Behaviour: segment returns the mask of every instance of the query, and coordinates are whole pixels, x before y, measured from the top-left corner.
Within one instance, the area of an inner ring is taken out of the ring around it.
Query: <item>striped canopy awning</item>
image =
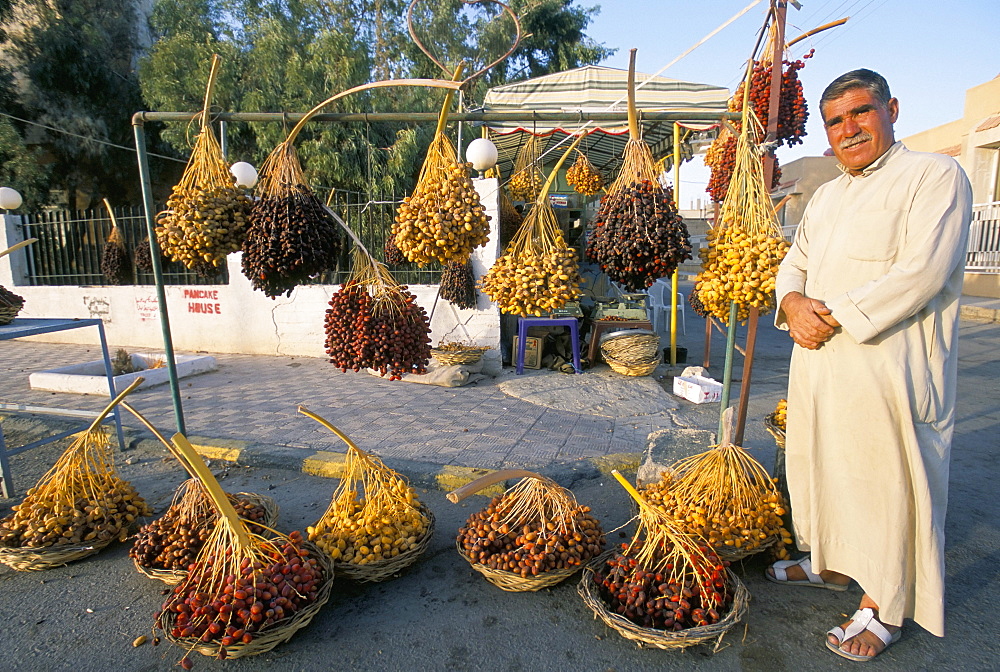
[[[493,88],[488,91],[484,103],[485,111],[522,110],[571,112],[626,111],[627,70],[590,65]],[[499,153],[498,167],[504,177],[510,176],[518,152],[531,134],[541,137],[545,164],[560,156],[557,146],[569,146],[568,136],[583,129],[591,133],[580,143],[580,149],[607,178],[617,174],[623,150],[629,136],[627,122],[576,123],[533,123],[530,127],[522,123],[490,123],[487,127]],[[673,149],[673,122],[642,122],[642,110],[659,111],[725,112],[729,95],[727,88],[637,73],[636,78],[636,104],[639,114],[642,137],[651,147],[654,158],[671,160]],[[715,125],[702,123],[683,124],[687,132],[682,138],[681,153],[684,161],[693,155],[692,140],[704,140]]]

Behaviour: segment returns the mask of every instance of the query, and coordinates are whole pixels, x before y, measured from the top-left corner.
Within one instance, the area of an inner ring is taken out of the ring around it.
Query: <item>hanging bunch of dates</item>
[[[663,188],[657,181],[651,152],[644,142],[631,139],[626,146],[621,174],[602,199],[586,249],[587,258],[599,265],[610,278],[630,291],[644,291],[658,279],[670,275],[680,263],[692,257],[687,228],[673,201],[672,190]]]
[[[399,208],[391,231],[396,245],[408,261],[415,262],[422,266],[434,262],[467,261],[475,248],[486,245],[490,231],[489,220],[469,173],[472,164],[460,161],[455,148],[445,133],[447,117],[453,98],[453,92],[449,91],[442,106],[435,134],[428,149],[417,183],[411,195],[405,198]],[[460,65],[456,77],[464,66]]]
[[[271,298],[291,294],[292,290],[312,277],[335,266],[343,245],[341,230],[331,214],[313,192],[306,182],[294,146],[288,140],[275,149],[262,166],[258,200],[254,204],[243,249],[242,270],[254,287]]]
[[[114,226],[107,240],[101,256],[101,271],[105,278],[110,284],[119,285],[130,283],[132,279],[132,265],[119,228]]]
[[[810,50],[802,59],[784,62],[779,100],[776,142],[778,146],[801,144],[806,133],[806,124],[808,113],[802,85],[797,73],[814,54],[814,50]],[[711,174],[706,190],[714,202],[724,202],[735,166],[736,136],[728,130],[723,129],[706,152],[705,163],[711,168]],[[769,118],[770,88],[773,65],[769,62],[756,61],[751,72],[749,98],[751,108],[763,127],[767,128]],[[746,82],[744,80],[739,86],[729,102],[729,112],[742,112]],[[781,173],[776,158],[770,188],[775,188],[780,182]],[[737,134],[741,124],[736,120],[733,124]]]
[[[386,238],[383,249],[384,255],[383,257],[386,264],[396,266],[407,262],[406,258],[396,244],[394,236],[390,234]]]
[[[603,177],[586,155],[580,152],[576,161],[566,172],[566,179],[576,192],[589,196],[593,196],[600,192],[604,185]]]
[[[165,256],[204,277],[214,276],[225,263],[227,255],[240,250],[244,242],[252,201],[247,190],[235,185],[235,178],[231,175],[211,126],[206,125],[201,130],[182,178],[173,188],[166,202],[166,209],[157,215],[155,231],[160,248]]]
[[[430,357],[430,322],[425,310],[417,304],[415,296],[408,291],[406,285],[398,285],[383,265],[373,260],[360,250],[356,249],[354,267],[351,278],[332,296],[325,315],[326,351],[331,363],[345,372],[351,370],[356,372],[366,368],[378,370],[383,377],[388,374],[391,380],[397,380],[407,373],[424,374]]]
[[[440,287],[440,297],[454,304],[457,308],[468,309],[475,308],[477,304],[477,294],[475,278],[471,262],[457,262],[449,262],[443,269]]]

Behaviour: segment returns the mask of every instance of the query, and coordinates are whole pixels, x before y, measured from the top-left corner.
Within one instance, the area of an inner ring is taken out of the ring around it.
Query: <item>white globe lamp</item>
[[[249,163],[240,161],[235,163],[229,168],[236,181],[236,185],[248,189],[254,187],[258,179],[258,174],[254,166]]]
[[[9,210],[16,209],[21,206],[23,200],[21,194],[15,189],[8,187],[0,187],[0,209]]]
[[[496,146],[489,140],[485,138],[478,138],[469,143],[466,149],[466,160],[472,164],[473,169],[479,171],[482,178],[482,172],[491,168],[497,163],[498,153]]]

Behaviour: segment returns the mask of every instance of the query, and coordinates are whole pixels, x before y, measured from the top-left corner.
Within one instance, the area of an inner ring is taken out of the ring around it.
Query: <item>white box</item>
[[[722,384],[711,378],[696,375],[687,377],[678,376],[674,378],[673,393],[697,404],[720,401],[722,392]]]

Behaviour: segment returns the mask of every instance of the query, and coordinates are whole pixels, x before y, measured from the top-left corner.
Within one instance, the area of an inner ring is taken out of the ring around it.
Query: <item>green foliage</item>
[[[9,62],[19,78],[16,100],[28,119],[72,133],[47,132],[41,145],[51,158],[49,170],[53,188],[62,188],[67,192],[71,207],[88,207],[103,195],[118,201],[135,195],[135,154],[102,143],[132,145],[130,115],[141,107],[138,83],[132,68],[132,60],[137,50],[135,4],[129,0],[22,0],[17,9],[33,19],[22,23],[20,31],[12,31],[8,22],[5,27],[9,42]],[[83,203],[76,203],[77,189],[90,197]]]
[[[134,0],[0,0],[0,44],[8,34],[12,66],[25,84],[23,90],[12,88],[9,73],[0,68],[0,102],[3,110],[74,134],[45,133],[43,147],[25,146],[26,129],[19,122],[0,121],[0,175],[34,201],[44,200],[46,179],[50,188],[90,194],[90,206],[103,195],[114,201],[140,201],[134,154],[102,143],[133,146],[130,116],[137,110],[200,111],[212,53],[223,58],[211,109],[246,112],[305,112],[333,94],[370,81],[415,77],[447,77],[411,41],[405,21],[409,0],[156,0],[149,22],[153,43],[134,67],[139,48]],[[314,186],[384,192],[411,188],[433,130],[430,124],[309,124],[296,141],[309,180]],[[485,75],[466,96],[466,103],[481,99],[487,86],[599,60],[611,52],[589,40],[583,33],[596,9],[577,8],[572,0],[511,0],[511,5],[522,17],[525,32],[533,33],[510,60]],[[494,4],[467,5],[460,0],[424,0],[415,7],[413,24],[422,41],[449,69],[466,59],[469,74],[507,50],[513,35],[511,23]],[[438,111],[444,91],[409,88],[378,89],[336,101],[328,111]],[[229,158],[261,164],[272,148],[285,138],[291,125],[234,123],[226,129]],[[151,152],[188,155],[198,127],[187,123],[146,123],[147,144]],[[151,169],[168,173],[154,191],[164,196],[182,166],[153,158]],[[12,32],[12,7],[37,19]],[[56,159],[42,169],[35,158],[42,150]],[[161,133],[167,149],[157,145]]]
[[[49,178],[48,170],[39,161],[39,152],[25,147],[20,130],[10,120],[0,117],[0,185],[16,189],[23,197],[22,211],[29,211],[44,203],[47,195],[47,186]]]

